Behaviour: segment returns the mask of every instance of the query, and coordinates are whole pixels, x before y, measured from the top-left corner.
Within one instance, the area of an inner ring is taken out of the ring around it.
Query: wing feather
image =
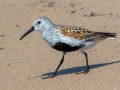
[[[78,39],[82,39],[80,40],[85,39],[88,41],[105,40],[104,39],[108,38],[112,38],[110,37],[115,38],[116,38],[117,34],[115,33],[101,32],[97,32],[82,28],[82,27],[73,26],[65,25],[57,25],[57,27],[63,35],[73,38]]]

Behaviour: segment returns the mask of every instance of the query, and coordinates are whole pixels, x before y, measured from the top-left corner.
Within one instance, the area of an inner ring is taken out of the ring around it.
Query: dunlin
[[[54,24],[48,17],[42,16],[34,20],[33,25],[20,39],[21,40],[28,34],[35,30],[36,30],[40,31],[44,40],[53,48],[59,51],[62,51],[63,53],[62,58],[58,66],[52,76],[49,77],[53,77],[56,76],[58,70],[62,64],[64,60],[64,56],[65,56],[67,52],[75,51],[78,50],[82,52],[85,56],[86,60],[86,71],[85,69],[84,73],[88,73],[90,68],[89,64],[88,63],[88,56],[86,52],[83,50],[85,50],[89,49],[93,47],[98,43],[106,39],[113,39],[117,37],[116,33],[101,32],[93,31],[79,27],[75,26],[63,25]]]

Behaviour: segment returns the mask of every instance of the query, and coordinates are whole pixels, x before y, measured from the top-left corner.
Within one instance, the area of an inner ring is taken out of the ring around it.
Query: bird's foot
[[[54,72],[53,75],[41,78],[43,79],[54,78],[56,76],[56,72]]]
[[[77,74],[81,74],[82,73],[87,74],[90,70],[91,67],[88,66],[85,71],[75,73]]]

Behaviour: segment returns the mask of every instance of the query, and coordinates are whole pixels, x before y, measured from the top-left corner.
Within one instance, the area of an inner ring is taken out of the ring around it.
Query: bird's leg
[[[64,57],[66,54],[66,52],[63,52],[62,58],[59,65],[58,66],[52,76],[44,77],[42,79],[52,78],[56,76],[58,70],[64,61]]]
[[[85,55],[86,61],[86,67],[87,67],[85,71],[81,72],[85,74],[89,72],[90,68],[90,67],[88,63],[88,56],[86,52],[82,50],[80,51]],[[79,74],[81,73],[77,73],[75,74]]]
[[[84,51],[81,52],[85,55],[86,61],[86,67],[87,67],[85,71],[84,70],[84,74],[88,73],[90,68],[89,64],[88,63],[88,56],[86,52]]]
[[[62,58],[59,65],[58,66],[52,76],[53,77],[55,77],[57,73],[58,70],[64,61],[64,57],[66,54],[66,52],[63,52]]]
[[[42,79],[52,78],[56,76],[58,70],[64,61],[64,57],[66,54],[66,52],[63,52],[62,58],[59,65],[58,66],[52,76],[44,77]]]

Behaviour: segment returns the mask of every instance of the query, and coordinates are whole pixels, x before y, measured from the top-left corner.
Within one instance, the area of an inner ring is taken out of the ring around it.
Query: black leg
[[[67,52],[63,52],[62,58],[59,65],[58,66],[52,76],[43,78],[41,79],[44,79],[52,77],[52,78],[56,76],[58,70],[64,61],[64,57],[66,53]]]
[[[88,56],[86,52],[82,50],[80,51],[85,55],[86,61],[86,70],[82,72],[78,73],[78,72],[75,74],[79,74],[84,73],[85,74],[89,72],[90,68],[89,64],[88,63]]]
[[[63,55],[59,65],[58,66],[52,76],[52,77],[56,76],[58,70],[64,61],[64,57],[66,53],[64,52],[63,51]]]
[[[88,73],[90,68],[89,64],[88,63],[88,56],[86,52],[84,51],[82,51],[85,56],[86,60],[86,67],[87,67],[85,71],[84,70],[84,74]]]

